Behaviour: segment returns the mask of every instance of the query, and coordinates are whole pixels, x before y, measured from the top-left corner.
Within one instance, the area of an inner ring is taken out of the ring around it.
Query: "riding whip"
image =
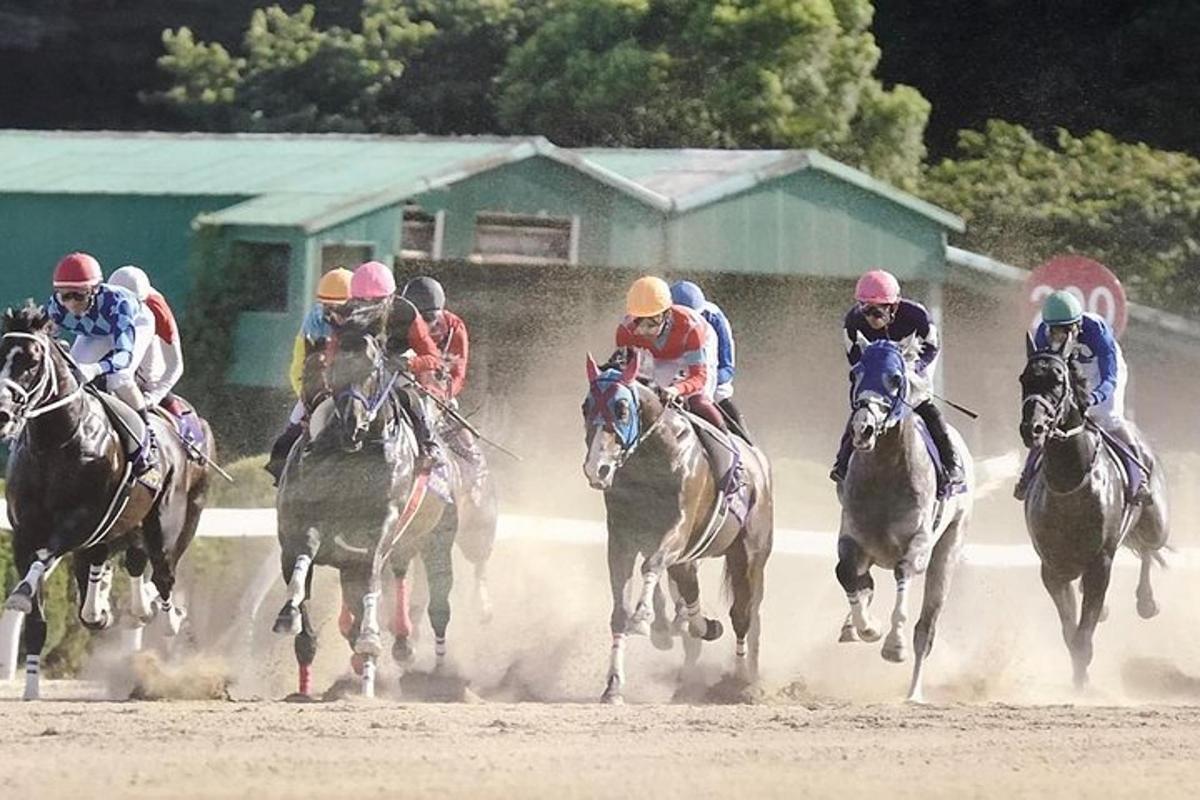
[[[412,378],[406,375],[400,375],[407,383],[433,402],[445,413],[461,425],[480,440],[518,461],[523,460],[520,456],[498,443],[487,438],[464,417],[452,407],[440,399]]]

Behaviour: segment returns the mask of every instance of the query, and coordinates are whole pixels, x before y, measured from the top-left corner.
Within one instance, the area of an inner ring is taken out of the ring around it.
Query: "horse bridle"
[[[1048,439],[1063,440],[1071,438],[1082,432],[1086,426],[1086,419],[1076,426],[1065,430],[1061,427],[1068,405],[1071,401],[1070,366],[1066,358],[1060,354],[1049,350],[1043,350],[1033,354],[1029,360],[1038,359],[1054,361],[1062,365],[1064,372],[1061,384],[1062,391],[1057,403],[1052,403],[1039,392],[1031,393],[1022,400],[1022,415],[1030,403],[1038,405],[1045,409],[1051,417],[1051,429],[1047,434]]]
[[[28,390],[12,379],[5,376],[0,383],[17,397],[17,407],[21,409],[21,417],[26,420],[34,419],[68,404],[83,390],[82,381],[78,383],[74,390],[56,400],[45,402],[49,398],[55,397],[59,391],[57,372],[50,362],[49,351],[53,344],[42,334],[19,332],[10,332],[3,334],[2,339],[24,339],[35,343],[43,349],[43,358],[40,373],[34,387]]]
[[[333,394],[335,411],[340,424],[344,424],[345,420],[342,411],[343,401],[347,399],[362,404],[365,413],[366,425],[369,428],[386,402],[391,393],[400,374],[400,370],[394,370],[387,380],[380,380],[378,390],[369,397],[363,394],[357,387],[351,386]],[[372,374],[384,373],[384,358],[375,358],[372,368]]]
[[[599,385],[599,380],[593,381],[590,390],[590,398],[595,409],[588,420],[588,428],[602,427],[606,432],[613,433],[621,444],[621,450],[613,464],[614,472],[619,469],[627,462],[646,440],[650,438],[665,422],[666,412],[672,408],[682,408],[682,398],[676,397],[664,408],[663,413],[631,442],[627,442],[617,431],[616,421],[608,404],[621,384],[618,379],[609,380],[609,386],[602,390]],[[640,415],[640,408],[635,390],[631,388],[630,393],[634,403],[629,412],[636,416]]]

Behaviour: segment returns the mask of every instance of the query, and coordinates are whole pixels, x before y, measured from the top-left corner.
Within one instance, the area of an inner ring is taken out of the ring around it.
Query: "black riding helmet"
[[[407,299],[423,314],[442,310],[445,305],[445,293],[443,288],[437,280],[427,276],[419,276],[409,281],[405,286],[402,292],[402,296]]]

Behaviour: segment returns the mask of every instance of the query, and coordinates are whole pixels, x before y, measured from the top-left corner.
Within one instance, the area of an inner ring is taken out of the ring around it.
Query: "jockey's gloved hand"
[[[91,363],[83,363],[78,365],[78,369],[83,385],[90,384],[101,375],[102,369],[99,364]]]
[[[1099,392],[1093,391],[1089,396],[1089,406],[1096,406],[1100,405],[1103,401],[1103,399]]]
[[[410,365],[410,358],[406,355],[401,354],[392,357],[391,362],[394,368],[405,373],[411,372]]]
[[[677,400],[680,395],[679,389],[675,386],[669,386],[665,387],[661,387],[659,391],[660,398],[664,404],[668,406]]]

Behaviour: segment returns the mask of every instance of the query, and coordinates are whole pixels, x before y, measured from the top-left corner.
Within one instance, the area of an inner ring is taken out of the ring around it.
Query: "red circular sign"
[[[1081,300],[1085,310],[1105,319],[1118,337],[1124,332],[1128,318],[1127,300],[1125,290],[1115,275],[1102,264],[1086,257],[1074,255],[1061,255],[1053,258],[1032,272],[1026,282],[1026,300],[1030,304],[1034,328],[1041,320],[1041,306],[1046,296],[1052,292],[1060,289],[1069,291]]]

